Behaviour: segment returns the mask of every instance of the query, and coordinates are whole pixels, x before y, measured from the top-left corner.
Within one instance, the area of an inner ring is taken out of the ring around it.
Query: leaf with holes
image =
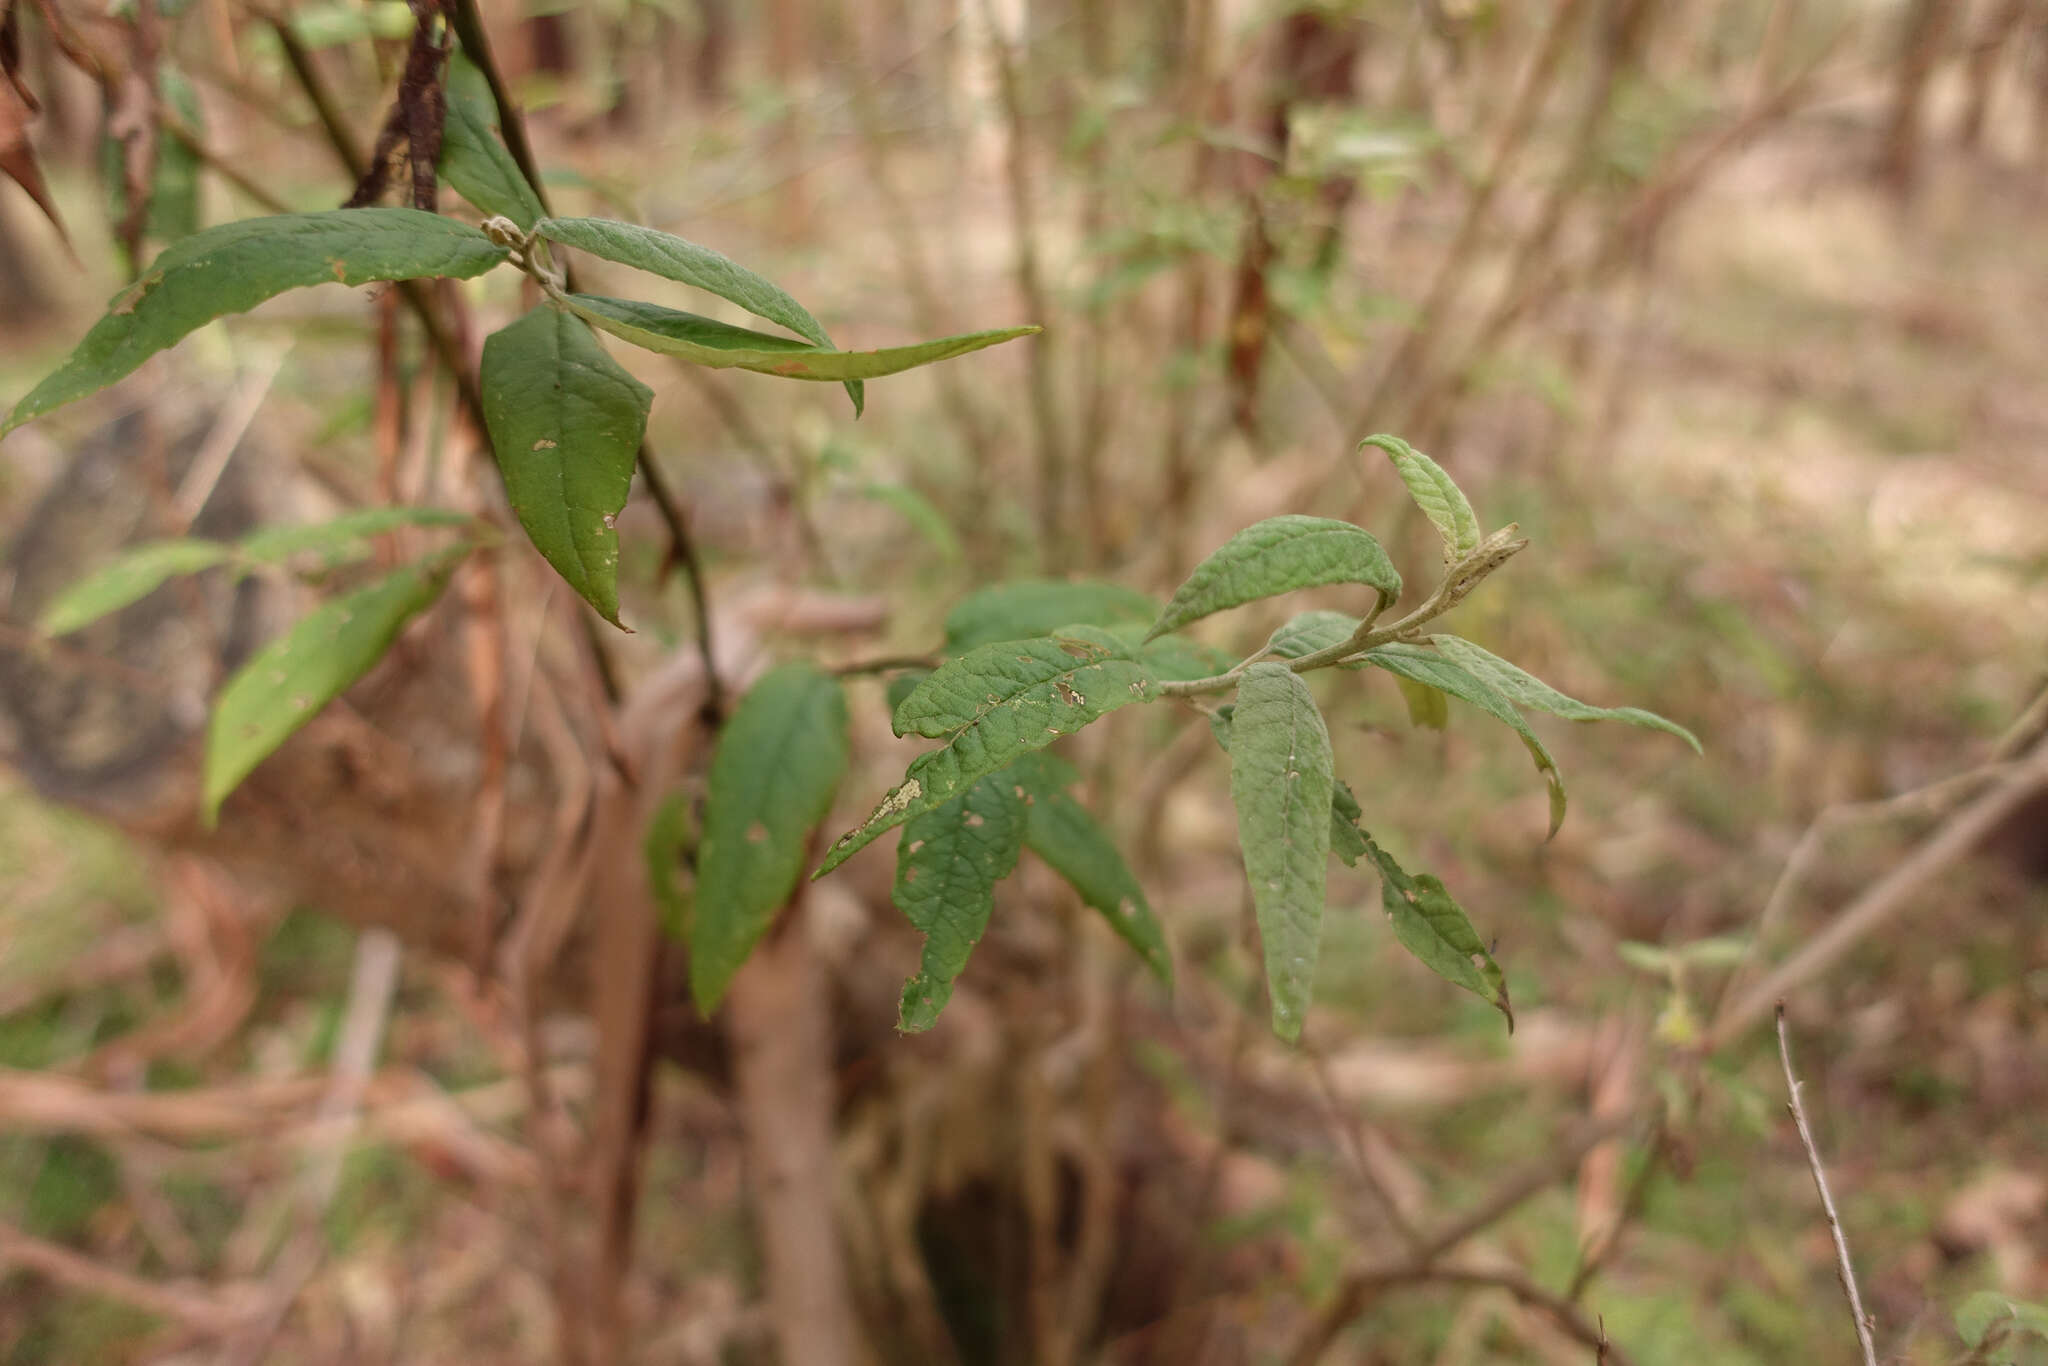
[[[202,806],[205,820],[211,826],[224,799],[260,762],[381,659],[406,624],[438,599],[455,567],[471,547],[456,546],[389,573],[368,586],[325,603],[251,658],[229,681],[214,706],[204,751]]]
[[[1270,518],[1241,531],[1203,561],[1184,582],[1149,633],[1147,639],[1171,632],[1214,612],[1302,588],[1344,583],[1361,583],[1376,589],[1384,606],[1401,592],[1401,580],[1378,541],[1363,529],[1338,520],[1299,515]]]
[[[946,650],[953,655],[984,644],[1043,636],[1063,626],[1078,623],[1107,627],[1148,622],[1158,613],[1158,604],[1149,596],[1113,583],[1094,581],[1026,580],[1005,582],[974,592],[955,605],[945,619]]]
[[[1265,958],[1274,1033],[1290,1041],[1299,1035],[1312,994],[1331,845],[1334,762],[1329,735],[1306,683],[1283,664],[1268,662],[1251,665],[1240,682],[1230,727],[1231,795]]]
[[[1482,997],[1502,1013],[1512,1033],[1514,1018],[1503,973],[1457,903],[1435,876],[1409,874],[1382,848],[1367,836],[1366,848],[1381,876],[1383,904],[1399,940],[1423,965],[1453,984]]]
[[[1388,644],[1367,652],[1363,657],[1370,664],[1422,684],[1481,708],[1518,733],[1546,782],[1549,795],[1549,833],[1554,836],[1566,812],[1566,793],[1554,759],[1509,699],[1488,682],[1436,651],[1409,644]]]
[[[1367,437],[1360,446],[1377,446],[1387,454],[1411,496],[1441,537],[1444,545],[1444,559],[1448,565],[1464,558],[1479,546],[1482,536],[1481,526],[1467,498],[1445,470],[1427,455],[1416,451],[1399,437],[1382,434]]]
[[[693,995],[707,1017],[717,1007],[733,977],[792,893],[806,860],[812,832],[829,810],[848,761],[847,709],[840,683],[808,663],[791,663],[770,671],[749,689],[722,730],[710,765],[690,924],[690,974]]]
[[[984,930],[992,910],[994,886],[1014,869],[1025,836],[1025,802],[1007,775],[983,777],[968,790],[910,820],[901,843],[892,900],[925,938],[919,971],[904,986],[899,1009],[899,1028],[917,1032],[931,1027],[951,995],[952,985]]]
[[[1612,720],[1673,735],[1688,743],[1697,754],[1702,752],[1701,744],[1689,730],[1650,711],[1634,707],[1604,708],[1587,704],[1567,696],[1513,664],[1458,636],[1434,635],[1429,638],[1439,651],[1474,676],[1483,680],[1515,704],[1578,722]]]
[[[233,559],[231,547],[214,541],[182,539],[146,543],[126,549],[117,559],[73,583],[54,596],[38,617],[37,629],[46,635],[57,636],[76,631],[149,595],[174,576],[198,572]]]
[[[909,765],[904,782],[891,791],[862,824],[835,841],[817,875],[823,876],[886,831],[950,799],[981,778],[1116,709],[1154,696],[1157,680],[1123,640],[1100,628],[1076,625],[1048,638],[997,643],[980,647],[946,663],[919,683],[895,710],[895,732],[949,738],[946,747],[921,755]]]
[[[566,305],[590,324],[645,349],[678,357],[707,368],[736,368],[783,378],[846,382],[882,377],[944,360],[1038,332],[1040,327],[1028,326],[982,331],[874,351],[842,351],[744,328],[645,302],[585,294],[565,295]]]
[[[830,350],[834,344],[813,315],[779,286],[713,250],[656,229],[601,219],[577,218],[545,218],[533,230],[549,240],[707,292],[735,304],[758,317],[785,327],[816,347]],[[864,388],[856,381],[845,386],[858,416],[864,408]]]
[[[215,318],[245,311],[290,289],[328,283],[355,284],[420,277],[471,278],[505,261],[507,252],[474,227],[427,212],[400,208],[369,208],[269,216],[223,224],[183,238],[168,247],[139,279],[121,291],[65,363],[23,398],[0,427],[0,433],[117,381],[149,358]]]
[[[1170,991],[1173,983],[1172,962],[1163,931],[1137,879],[1106,832],[1092,814],[1065,791],[1077,779],[1072,766],[1043,753],[1026,756],[990,781],[1010,780],[1027,807],[1024,843],[1072,886],[1085,904],[1102,915],[1109,928],[1130,946]]]
[[[450,62],[447,81],[447,107],[438,167],[442,179],[485,215],[502,215],[528,232],[546,214],[540,199],[500,139],[493,103],[483,75],[467,58],[457,53]]]
[[[612,360],[584,323],[543,303],[485,341],[479,378],[485,418],[511,506],[534,545],[580,595],[613,624],[618,624],[616,516],[626,503],[653,393]]]

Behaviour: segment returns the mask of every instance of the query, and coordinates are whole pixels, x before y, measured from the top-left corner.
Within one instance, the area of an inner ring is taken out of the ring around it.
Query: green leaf
[[[1446,730],[1448,723],[1448,708],[1446,695],[1431,686],[1397,674],[1394,679],[1403,697],[1412,724],[1418,727],[1440,731]]]
[[[603,219],[548,218],[535,225],[535,231],[550,240],[705,291],[737,305],[756,316],[781,325],[818,348],[833,349],[832,341],[812,314],[780,287],[711,249],[655,229]],[[857,380],[845,386],[858,416],[864,408],[864,390]]]
[[[666,796],[650,821],[642,848],[647,870],[649,888],[661,913],[666,932],[675,938],[686,938],[689,931],[690,894],[680,875],[682,861],[697,841],[690,794],[681,789]]]
[[[465,514],[445,509],[399,506],[386,506],[358,509],[320,524],[266,527],[243,538],[236,547],[237,558],[246,563],[274,563],[302,553],[318,552],[326,565],[345,563],[365,553],[375,537],[398,528],[466,525],[471,519]]]
[[[50,601],[38,617],[37,630],[51,637],[76,631],[147,596],[173,576],[201,571],[233,559],[233,550],[219,542],[183,539],[145,543],[128,549],[115,560],[65,588]]]
[[[1277,629],[1269,639],[1265,652],[1293,660],[1333,647],[1351,638],[1360,624],[1359,619],[1341,612],[1326,610],[1311,610],[1297,615]],[[1364,664],[1353,662],[1341,666],[1350,669],[1364,668]]]
[[[613,361],[585,324],[543,303],[485,341],[479,378],[486,421],[511,506],[536,547],[578,593],[614,625],[618,624],[616,516],[626,503],[653,393]]]
[[[1082,623],[1107,627],[1152,619],[1159,607],[1148,595],[1109,582],[1026,579],[1001,583],[973,592],[954,606],[945,619],[946,652],[958,654],[979,645],[1046,635],[1064,625]]]
[[[541,200],[499,138],[494,104],[482,73],[465,57],[457,53],[450,62],[447,81],[447,108],[438,168],[441,178],[484,214],[507,217],[528,233],[545,214]]]
[[[848,761],[847,710],[841,685],[811,664],[786,664],[764,675],[742,698],[722,731],[710,766],[690,933],[690,976],[693,995],[706,1016],[717,1008],[732,978],[788,899],[802,872],[812,831],[828,812]]]
[[[918,816],[909,823],[901,844],[892,900],[925,938],[919,971],[905,984],[899,1005],[899,1028],[910,1032],[929,1029],[951,996],[952,985],[985,928],[992,910],[994,886],[1014,869],[1024,839],[1025,807],[1006,774],[983,778],[962,794]]]
[[[1148,634],[1148,639],[1171,632],[1214,612],[1301,588],[1342,583],[1362,583],[1376,588],[1383,605],[1397,598],[1402,581],[1376,539],[1359,527],[1332,519],[1288,514],[1262,521],[1238,533],[1201,563],[1186,580]]]
[[[199,224],[198,178],[202,163],[189,145],[166,128],[159,138],[145,221],[146,236],[166,244],[197,232]],[[204,134],[204,116],[191,83],[174,68],[166,64],[158,69],[159,96],[163,106],[195,134]],[[113,137],[102,137],[100,149],[100,175],[106,190],[109,222],[123,222],[129,210],[123,145]]]
[[[1113,932],[1123,939],[1170,990],[1173,983],[1172,962],[1163,931],[1140,885],[1112,841],[1090,812],[1064,790],[1076,780],[1071,766],[1042,753],[1029,755],[988,781],[1013,780],[1017,794],[1027,805],[1025,844],[1076,889],[1084,904],[1100,913]]]
[[[172,243],[139,279],[119,293],[67,361],[19,402],[0,429],[0,435],[30,419],[103,388],[133,371],[145,360],[216,318],[247,310],[287,290],[326,283],[357,284],[418,277],[473,277],[505,261],[507,252],[474,227],[437,215],[404,208],[366,208],[270,216],[219,225]]]
[[[587,294],[565,295],[567,306],[593,325],[638,346],[710,368],[738,368],[778,377],[818,381],[856,381],[886,376],[962,355],[1043,330],[1035,326],[988,330],[875,351],[842,351],[763,333],[649,303]]]
[[[1399,941],[1425,966],[1444,979],[1485,999],[1503,1014],[1512,1033],[1514,1018],[1503,973],[1470,923],[1464,911],[1435,876],[1409,874],[1375,842],[1366,837],[1367,850],[1380,873],[1383,904]]]
[[[1043,638],[992,643],[945,662],[898,706],[891,725],[898,735],[913,732],[931,738],[949,737],[970,728],[980,731],[989,747],[1009,751],[1002,763],[1082,727],[1112,709],[1149,698],[1155,681],[1137,660],[1130,646],[1105,629],[1078,624]]]
[[[1368,663],[1430,687],[1481,708],[1517,732],[1545,780],[1549,792],[1550,834],[1554,836],[1566,812],[1566,794],[1555,761],[1509,699],[1485,680],[1437,652],[1418,646],[1398,643],[1378,647],[1362,656]]]
[[[1966,1345],[1974,1351],[1983,1348],[1994,1329],[1999,1330],[2002,1339],[2009,1341],[2014,1334],[2048,1339],[2048,1306],[2013,1299],[1994,1291],[1973,1292],[1957,1309],[1955,1315],[1957,1330]],[[1999,1359],[2016,1360],[2015,1356]]]
[[[202,810],[210,826],[223,800],[260,762],[375,664],[411,619],[434,603],[469,546],[462,544],[393,571],[365,587],[325,603],[255,655],[228,682],[214,707],[208,732],[203,768]]]
[[[1231,794],[1263,948],[1272,1003],[1272,1028],[1282,1039],[1297,1039],[1310,1002],[1326,892],[1334,781],[1334,761],[1329,736],[1306,683],[1284,664],[1263,661],[1248,668],[1239,686],[1231,726]]]
[[[1073,625],[1054,638],[998,643],[976,649],[941,667],[918,685],[896,710],[896,732],[951,737],[945,747],[919,756],[909,765],[904,782],[888,793],[864,822],[834,843],[816,876],[824,875],[888,830],[964,791],[967,786],[1115,709],[1153,696],[1156,681],[1119,638],[1098,628]]]
[[[1458,636],[1434,635],[1429,638],[1440,652],[1517,704],[1577,722],[1613,720],[1674,735],[1689,744],[1697,754],[1703,752],[1699,741],[1689,730],[1650,711],[1634,707],[1606,708],[1593,706],[1567,696],[1513,664]]]
[[[963,550],[958,537],[944,515],[929,499],[908,485],[869,481],[859,486],[860,494],[894,510],[908,522],[945,560],[956,563],[963,559]]]
[[[1369,842],[1360,827],[1362,809],[1349,785],[1340,779],[1334,781],[1331,817],[1332,852],[1348,866],[1355,867],[1358,860],[1369,852]]]
[[[1377,446],[1387,454],[1411,496],[1443,539],[1445,563],[1450,564],[1464,558],[1477,548],[1482,538],[1481,526],[1468,500],[1446,471],[1425,454],[1418,452],[1398,437],[1380,434],[1367,437],[1360,446]]]

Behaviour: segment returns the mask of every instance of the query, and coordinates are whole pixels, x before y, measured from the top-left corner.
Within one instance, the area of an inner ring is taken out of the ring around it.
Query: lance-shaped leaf
[[[1367,836],[1366,847],[1381,876],[1383,904],[1399,941],[1423,964],[1444,979],[1485,999],[1503,1014],[1512,1033],[1514,1018],[1503,973],[1473,928],[1465,912],[1436,877],[1409,874],[1375,842]]]
[[[1332,519],[1288,514],[1262,521],[1238,533],[1200,564],[1178,590],[1148,635],[1148,639],[1177,629],[1217,611],[1301,588],[1343,583],[1367,584],[1377,590],[1384,605],[1401,592],[1401,579],[1376,539],[1359,527]]]
[[[1554,836],[1566,812],[1566,794],[1555,761],[1509,699],[1485,680],[1437,652],[1418,646],[1396,643],[1375,648],[1364,655],[1368,663],[1475,705],[1517,732],[1545,780],[1549,795],[1549,833]]]
[[[114,297],[108,311],[61,367],[21,399],[0,429],[0,435],[28,420],[113,383],[199,327],[219,317],[245,311],[287,290],[326,283],[354,285],[375,281],[440,276],[468,279],[506,260],[506,252],[476,228],[438,215],[405,208],[369,208],[271,216],[219,225],[172,243],[141,277]]]
[[[1027,580],[1000,583],[971,593],[954,606],[945,619],[946,650],[955,654],[992,642],[1043,636],[1063,626],[1076,623],[1103,626],[1147,622],[1158,612],[1158,604],[1149,596],[1113,583],[1094,581]]]
[[[899,1005],[899,1027],[909,1032],[929,1029],[951,996],[952,985],[985,928],[992,910],[994,886],[1014,869],[1024,839],[1025,803],[1006,774],[982,778],[964,793],[916,817],[908,824],[900,850],[892,900],[925,938],[919,971],[905,984]]]
[[[264,528],[243,538],[235,547],[238,561],[254,564],[280,562],[301,554],[318,554],[321,563],[330,566],[351,561],[366,553],[377,536],[405,526],[437,527],[464,525],[470,521],[467,515],[447,509],[398,506],[362,508],[321,523]]]
[[[779,286],[711,249],[659,230],[602,219],[576,218],[548,218],[535,225],[535,231],[547,239],[708,292],[787,329],[818,348],[830,350],[834,344],[813,315]],[[856,380],[845,385],[858,417],[864,407],[864,387]]]
[[[843,382],[882,377],[951,358],[1043,330],[1035,325],[983,331],[873,351],[843,351],[743,328],[650,303],[585,294],[565,295],[567,305],[592,325],[646,349],[678,357],[708,368],[737,368],[784,378]]]
[[[148,596],[173,576],[201,571],[234,558],[229,546],[208,540],[182,539],[139,544],[123,552],[117,559],[73,583],[54,596],[38,617],[37,628],[44,634],[56,636],[75,631]]]
[[[732,978],[788,899],[801,874],[812,832],[829,809],[848,762],[847,709],[839,682],[807,663],[791,663],[766,673],[742,698],[722,731],[710,767],[689,930],[691,990],[706,1016],[718,1006]]]
[[[499,137],[494,107],[483,74],[465,57],[457,53],[450,62],[447,83],[447,107],[438,167],[441,178],[486,215],[502,215],[528,232],[546,214],[538,196]]]
[[[1444,559],[1448,565],[1464,558],[1477,548],[1482,538],[1481,526],[1468,500],[1452,479],[1436,462],[1395,436],[1380,434],[1367,437],[1360,446],[1377,446],[1387,454],[1411,496],[1439,534],[1444,544]]]
[[[1360,624],[1359,619],[1341,612],[1319,609],[1300,613],[1278,628],[1269,639],[1265,652],[1290,659],[1299,658],[1333,647],[1351,638]],[[1362,663],[1352,662],[1341,667],[1356,669],[1364,667]]]
[[[1230,729],[1231,794],[1263,948],[1272,1003],[1272,1026],[1278,1037],[1298,1038],[1311,997],[1326,892],[1335,766],[1329,736],[1306,683],[1283,664],[1267,662],[1251,665],[1240,684]]]
[[[479,378],[485,417],[511,506],[536,547],[578,593],[612,623],[618,624],[616,516],[625,504],[653,393],[612,360],[584,323],[543,303],[485,341]]]
[[[1587,704],[1567,696],[1513,664],[1458,636],[1433,634],[1429,639],[1444,656],[1456,662],[1474,676],[1482,679],[1514,703],[1577,722],[1611,720],[1671,734],[1685,741],[1698,753],[1702,752],[1700,743],[1689,730],[1650,711],[1634,707],[1604,708]]]
[[[1355,867],[1359,858],[1368,854],[1368,840],[1360,826],[1362,808],[1347,783],[1340,779],[1333,784],[1331,820],[1331,851],[1348,866]]]
[[[904,778],[860,825],[834,842],[817,875],[822,876],[886,831],[964,791],[973,782],[1123,706],[1153,697],[1157,681],[1124,641],[1098,627],[1072,626],[1051,638],[986,645],[950,661],[923,680],[896,709],[896,732],[950,737],[948,745],[912,760]]]
[[[365,587],[325,603],[255,655],[230,679],[215,705],[208,730],[203,767],[202,801],[205,820],[211,825],[223,800],[259,763],[376,663],[409,621],[436,601],[458,561],[471,549],[464,544],[398,569]]]
[[[1365,837],[1359,823],[1363,812],[1353,792],[1343,780],[1337,778],[1333,781],[1330,818],[1331,852],[1349,866],[1355,867],[1358,859],[1366,854]],[[1210,713],[1208,719],[1213,736],[1227,754],[1230,750],[1231,726],[1235,711],[1235,704],[1227,704]]]
[[[1077,780],[1072,766],[1044,753],[1025,756],[990,781],[1012,780],[1018,795],[1027,805],[1025,844],[1076,889],[1084,904],[1100,913],[1113,932],[1123,939],[1170,990],[1173,983],[1172,962],[1163,931],[1140,885],[1109,836],[1089,811],[1065,791]]]

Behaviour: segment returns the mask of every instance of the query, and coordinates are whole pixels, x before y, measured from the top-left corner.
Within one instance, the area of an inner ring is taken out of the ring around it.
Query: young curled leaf
[[[1196,567],[1147,634],[1148,640],[1175,630],[1214,612],[1302,588],[1344,583],[1364,584],[1377,590],[1382,606],[1400,596],[1401,580],[1378,541],[1361,528],[1338,520],[1300,515],[1269,518],[1238,533]]]
[[[1241,680],[1230,727],[1231,793],[1265,959],[1274,1033],[1289,1041],[1299,1036],[1312,995],[1331,846],[1334,760],[1328,732],[1305,682],[1282,663],[1252,664]]]
[[[1444,563],[1454,564],[1478,548],[1482,535],[1480,524],[1467,498],[1441,466],[1397,437],[1378,433],[1364,439],[1360,446],[1377,446],[1387,454],[1414,501],[1438,532],[1444,544]]]

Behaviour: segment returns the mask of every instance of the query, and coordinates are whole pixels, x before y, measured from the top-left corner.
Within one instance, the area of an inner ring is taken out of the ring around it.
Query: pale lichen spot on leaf
[[[535,441],[531,449],[535,451],[549,449],[555,449],[558,443],[551,439],[543,437]]]
[[[756,821],[746,829],[745,836],[747,842],[754,844],[765,842],[769,837],[769,832],[762,822]]]
[[[970,811],[965,814],[964,824],[969,828],[977,828],[985,824],[985,819],[981,814]]]

